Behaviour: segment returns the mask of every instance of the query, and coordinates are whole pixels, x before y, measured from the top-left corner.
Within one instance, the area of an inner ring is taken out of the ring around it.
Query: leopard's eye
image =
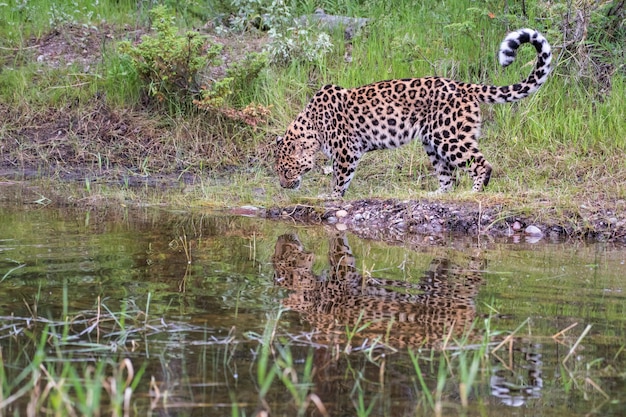
[[[290,180],[298,178],[300,174],[299,173],[297,170],[287,168],[283,170],[283,175],[286,179]]]

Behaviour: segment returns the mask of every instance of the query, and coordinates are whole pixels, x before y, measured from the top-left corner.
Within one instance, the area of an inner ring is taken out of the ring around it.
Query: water
[[[423,246],[410,248],[369,241],[328,229],[201,212],[177,213],[158,208],[136,210],[120,207],[81,209],[44,207],[5,202],[0,207],[0,339],[5,377],[3,396],[5,415],[26,415],[33,390],[10,402],[6,401],[31,379],[11,385],[33,359],[42,335],[67,333],[65,341],[44,340],[48,370],[62,374],[61,362],[78,363],[79,377],[86,385],[90,374],[84,367],[106,362],[106,376],[126,375],[129,361],[136,375],[143,369],[131,398],[133,410],[146,415],[251,415],[269,407],[273,416],[312,415],[368,415],[384,416],[433,415],[441,407],[441,415],[553,416],[623,415],[626,405],[626,293],[626,248],[611,245],[579,242],[535,244],[448,237],[442,245],[425,237]],[[472,359],[479,367],[464,408],[463,369],[470,371]],[[263,395],[263,345],[269,362],[279,369]],[[42,375],[38,385],[42,391],[56,375]],[[421,380],[407,349],[417,353]],[[102,404],[110,404],[110,387],[103,390]],[[480,351],[487,333],[490,353]],[[49,410],[40,405],[37,414],[54,414]],[[442,399],[437,406],[437,385]]]

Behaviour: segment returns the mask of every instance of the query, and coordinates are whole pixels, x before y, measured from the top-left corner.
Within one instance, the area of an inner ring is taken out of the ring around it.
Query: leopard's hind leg
[[[473,181],[472,191],[476,192],[480,192],[488,185],[492,170],[491,164],[487,161],[479,150],[475,141],[467,141],[464,145],[467,150],[466,158],[457,158],[457,166],[461,168],[469,173]]]
[[[472,160],[467,168],[473,180],[473,185],[472,190],[475,192],[479,192],[483,190],[488,185],[490,178],[492,170],[491,164],[479,153],[479,157]]]
[[[445,193],[450,191],[456,186],[458,182],[457,177],[455,172],[456,168],[448,162],[448,160],[437,155],[435,159],[431,158],[431,161],[435,169],[435,171],[438,177],[439,184],[439,188],[436,193]]]
[[[452,125],[449,130],[451,134],[447,141],[445,156],[448,160],[449,164],[467,171],[470,175],[473,181],[472,191],[477,192],[481,192],[488,184],[490,179],[492,168],[478,148],[478,141],[481,131],[481,116],[478,102],[462,100],[458,110],[453,115],[456,121],[456,126]]]
[[[484,158],[483,154],[479,151],[475,140],[467,140],[461,144],[453,139],[453,144],[448,143],[440,148],[439,152],[425,145],[427,151],[431,162],[437,174],[440,186],[437,193],[444,193],[450,191],[457,185],[458,180],[455,170],[460,169],[468,172],[472,178],[473,182],[472,190],[475,192],[481,192],[488,184],[490,179],[492,168],[489,162]]]

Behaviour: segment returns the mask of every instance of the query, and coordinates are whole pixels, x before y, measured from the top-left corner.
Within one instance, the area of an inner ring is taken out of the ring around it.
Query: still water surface
[[[116,363],[126,358],[145,370],[131,400],[137,415],[252,415],[267,407],[273,416],[324,415],[316,401],[332,416],[369,415],[373,416],[436,415],[428,394],[434,396],[440,383],[442,415],[541,416],[626,415],[626,248],[600,243],[514,243],[464,237],[424,238],[424,245],[409,248],[361,239],[329,229],[200,212],[177,213],[161,209],[63,209],[4,202],[0,209],[0,345],[5,374],[11,380],[31,361],[28,335],[46,330],[35,322],[70,323],[74,342],[63,344],[64,358],[93,364],[110,357]],[[462,407],[462,371],[459,344],[482,359],[466,407]],[[264,396],[261,374],[262,346],[271,346],[269,364],[276,363],[287,383],[276,376]],[[5,408],[6,415],[18,415],[27,408],[28,395]],[[422,381],[407,351],[418,352]],[[478,353],[487,333],[489,352]],[[493,349],[512,332],[516,333],[503,346]],[[301,390],[289,391],[289,380]],[[114,318],[126,317],[124,324],[116,323]]]

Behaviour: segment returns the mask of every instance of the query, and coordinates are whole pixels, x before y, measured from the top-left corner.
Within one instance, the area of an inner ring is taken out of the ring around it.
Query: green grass
[[[132,307],[113,311],[98,300],[97,311],[69,311],[66,292],[63,308],[66,319],[31,317],[29,327],[11,348],[0,351],[0,409],[7,415],[20,415],[24,409],[42,415],[122,415],[147,409],[175,407],[210,407],[206,402],[181,404],[177,399],[198,389],[193,383],[199,376],[204,383],[221,380],[216,374],[243,371],[248,363],[256,388],[255,394],[244,391],[244,381],[239,389],[226,388],[230,396],[232,415],[245,415],[251,404],[251,395],[256,395],[262,410],[292,410],[293,415],[304,415],[313,407],[321,415],[332,415],[320,397],[316,373],[320,371],[320,345],[303,346],[304,338],[277,329],[282,312],[268,314],[264,334],[229,335],[223,340],[208,337],[189,345],[187,349],[198,349],[198,344],[202,345],[198,368],[187,375],[178,375],[177,388],[167,380],[159,380],[159,372],[151,365],[150,352],[158,352],[159,340],[171,333],[203,331],[189,323],[185,324],[150,316],[148,304],[142,311]],[[367,416],[381,407],[380,398],[386,376],[386,363],[391,360],[413,383],[413,401],[418,410],[440,414],[447,408],[467,408],[476,404],[496,367],[492,363],[495,358],[507,361],[507,346],[527,345],[518,336],[526,322],[507,336],[491,330],[488,319],[484,325],[484,336],[477,342],[466,337],[448,341],[443,349],[413,347],[403,351],[385,349],[374,341],[370,348],[349,352],[349,334],[344,348],[337,349],[330,363],[340,367],[347,361],[349,371],[344,377],[346,384],[353,383],[350,394],[356,415]],[[563,360],[563,390],[606,396],[594,379],[609,371],[597,369],[601,359],[589,362],[569,361]],[[247,359],[234,357],[240,346],[256,350],[251,363]],[[1,317],[0,321],[12,320],[16,330],[26,325],[18,318]],[[372,367],[379,370],[380,381],[367,380]],[[565,338],[574,349],[584,337],[584,333],[577,339]],[[117,352],[110,347],[113,340],[118,346]],[[212,395],[217,405],[224,401]],[[146,344],[135,352],[134,346]]]
[[[133,395],[145,372],[145,366],[137,365],[139,361],[125,357],[122,351],[115,354],[111,344],[102,340],[109,340],[124,347],[126,337],[136,331],[135,323],[125,323],[126,318],[132,318],[126,310],[113,313],[98,300],[98,312],[87,320],[83,315],[68,316],[68,289],[65,285],[63,293],[63,320],[56,320],[35,316],[28,319],[1,317],[3,324],[13,321],[16,341],[0,350],[0,410],[9,415],[23,415],[24,409],[30,415],[68,415],[97,416],[104,412],[119,416],[129,414]],[[105,335],[101,322],[115,322]],[[78,335],[74,330],[75,326],[86,326],[86,330]],[[85,312],[91,317],[95,312]],[[36,313],[36,303],[33,307]]]
[[[352,326],[335,327],[333,341],[323,345],[315,336],[323,332],[293,331],[293,317],[279,307],[268,306],[266,317],[254,317],[255,325],[236,325],[229,329],[212,322],[203,322],[212,312],[193,313],[184,305],[169,307],[174,289],[160,296],[130,292],[121,298],[109,291],[110,300],[95,299],[92,308],[75,308],[72,298],[72,285],[64,284],[59,297],[43,300],[51,289],[41,289],[26,301],[31,316],[0,315],[0,411],[5,415],[50,415],[119,416],[165,409],[229,409],[234,416],[250,415],[251,410],[264,410],[273,415],[306,415],[314,409],[321,416],[334,415],[334,396],[323,389],[328,384],[344,390],[357,416],[381,415],[389,395],[401,402],[407,394],[413,413],[445,415],[447,410],[462,410],[470,415],[476,408],[491,409],[490,377],[503,373],[522,388],[533,386],[528,380],[528,352],[545,354],[543,403],[532,405],[550,410],[565,395],[568,401],[598,401],[600,410],[603,400],[618,402],[603,391],[623,376],[623,347],[610,350],[610,357],[601,358],[602,335],[588,333],[589,325],[570,326],[550,338],[548,332],[559,327],[535,328],[530,318],[516,326],[503,324],[497,307],[492,303],[484,309],[489,312],[457,338],[448,335],[436,348],[424,345],[396,348],[367,337],[371,323],[359,321]],[[220,244],[209,236],[204,247],[193,246],[195,258],[187,253],[185,258],[193,262]],[[381,259],[389,247],[382,247],[370,255],[384,264],[398,265],[398,258]],[[184,234],[164,245],[171,249],[190,244]],[[398,386],[396,378],[405,378],[404,395],[390,392],[389,386]],[[251,241],[250,259],[269,259],[272,253],[254,254]],[[620,318],[620,311],[609,309],[603,316]],[[548,378],[554,369],[548,363],[558,366],[561,377]],[[258,323],[259,333],[241,333],[241,329],[252,328]],[[149,256],[158,260],[157,238]],[[556,313],[538,314],[542,317],[560,317],[562,308]],[[195,298],[182,292],[181,304]],[[492,272],[489,285],[497,285],[497,274]],[[234,226],[222,226],[225,230],[242,232]],[[145,299],[141,306],[133,302],[134,297]],[[200,225],[189,224],[187,228],[201,230]],[[218,278],[215,285],[229,286]],[[313,233],[310,241],[320,242]],[[507,330],[495,328],[494,321]],[[561,259],[551,261],[562,266]],[[43,309],[54,309],[43,315]],[[325,253],[320,247],[314,252]]]

